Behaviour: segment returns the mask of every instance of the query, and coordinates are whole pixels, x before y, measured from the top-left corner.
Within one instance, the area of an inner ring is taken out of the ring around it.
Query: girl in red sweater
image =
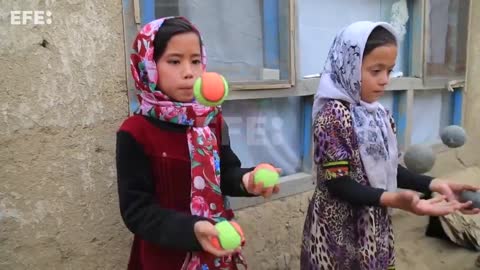
[[[227,126],[223,120],[220,107],[206,107],[195,102],[193,94],[193,82],[205,71],[206,57],[199,32],[189,21],[181,17],[171,17],[155,20],[145,25],[138,34],[133,45],[134,52],[131,56],[131,69],[140,106],[134,115],[123,122],[117,134],[117,151],[116,156],[120,207],[122,218],[134,237],[128,270],[227,269],[237,269],[237,265],[246,265],[239,250],[231,251],[220,250],[211,245],[210,239],[218,234],[214,226],[215,222],[233,219],[233,213],[226,202],[224,196],[268,196],[279,191],[277,186],[269,188],[253,184],[251,168],[241,168],[241,163],[230,147]]]

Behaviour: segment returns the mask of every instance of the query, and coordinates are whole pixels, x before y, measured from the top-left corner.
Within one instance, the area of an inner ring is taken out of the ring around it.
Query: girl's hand
[[[269,198],[274,194],[278,193],[279,192],[279,188],[278,184],[272,187],[269,187],[265,188],[262,183],[255,184],[254,181],[253,172],[249,172],[245,174],[244,173],[242,180],[244,186],[247,192],[254,195],[259,195],[264,197],[265,198]],[[276,167],[277,172],[281,174],[281,169],[277,168]]]
[[[424,199],[419,200],[416,204],[414,204],[412,208],[412,212],[418,215],[441,216],[447,215],[459,210],[466,208],[471,206],[471,201],[463,204],[456,201],[445,201],[446,197],[442,195],[434,197],[428,200],[422,200]]]
[[[218,249],[212,245],[211,240],[214,237],[218,236],[218,232],[213,224],[208,221],[199,221],[194,224],[194,232],[197,239],[204,251],[208,252],[212,254],[217,257],[223,257],[237,253],[242,249],[240,248],[233,250],[224,250]]]
[[[456,201],[459,202],[460,200],[460,195],[463,191],[467,190],[474,191],[478,191],[480,188],[469,185],[457,183],[437,178],[431,181],[430,190],[438,193],[446,197],[446,200],[450,202]],[[471,203],[468,207],[464,207],[459,210],[464,214],[480,214],[480,209],[470,209]]]
[[[380,200],[382,205],[400,209],[419,215],[442,216],[450,214],[457,210],[470,206],[472,202],[468,203],[462,204],[457,201],[449,202],[445,201],[445,196],[438,196],[428,200],[420,199],[418,193],[411,191],[401,191],[399,192],[384,192],[382,195]]]

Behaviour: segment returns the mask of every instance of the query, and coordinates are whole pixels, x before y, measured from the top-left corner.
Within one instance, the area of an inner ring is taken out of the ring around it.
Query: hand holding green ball
[[[234,250],[241,246],[245,240],[243,232],[240,226],[236,222],[232,221],[220,221],[215,226],[218,232],[218,237],[214,237],[211,241],[213,246],[218,249],[229,250]]]
[[[271,165],[266,163],[262,163],[262,164],[257,165],[253,172],[254,176],[254,184],[263,183],[264,188],[272,187],[278,184],[279,178],[279,174],[276,168]]]

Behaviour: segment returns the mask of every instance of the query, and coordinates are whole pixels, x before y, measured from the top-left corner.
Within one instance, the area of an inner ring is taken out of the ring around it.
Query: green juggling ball
[[[264,163],[263,164],[259,164],[254,170],[253,172],[254,176],[254,183],[256,184],[260,182],[262,182],[264,187],[272,187],[278,184],[279,178],[279,174],[275,168],[272,165]]]
[[[243,239],[243,233],[240,227],[236,222],[230,221],[220,221],[215,226],[218,232],[218,237],[212,239],[212,245],[219,249],[229,250],[233,250],[241,246]]]

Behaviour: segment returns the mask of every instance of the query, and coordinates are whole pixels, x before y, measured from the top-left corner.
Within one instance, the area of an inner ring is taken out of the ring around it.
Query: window
[[[282,176],[280,180],[281,190],[275,197],[282,197],[310,190],[315,186],[311,176],[312,168],[311,133],[311,107],[313,100],[309,97],[296,97],[270,98],[226,101],[223,106],[223,114],[229,127],[231,147],[241,160],[243,167],[253,167],[262,162],[267,162],[283,169]],[[242,208],[260,203],[265,200],[261,198],[256,199],[230,198],[232,205],[236,208]]]
[[[392,113],[396,121],[398,131],[397,136],[402,150],[415,143],[438,144],[440,131],[443,127],[453,124],[461,124],[462,83],[457,85],[454,92],[447,91],[446,85],[453,80],[462,80],[465,73],[466,51],[469,0],[400,0],[356,1],[342,0],[335,1],[317,0],[303,0],[298,4],[299,38],[299,71],[302,76],[318,73],[322,71],[329,48],[335,35],[340,29],[353,22],[361,20],[384,21],[391,23],[399,35],[399,53],[389,90],[381,101]],[[341,18],[335,11],[342,11]]]
[[[426,45],[426,76],[431,77],[464,77],[466,66],[466,51],[468,20],[469,15],[468,10],[469,4],[469,0],[429,0],[427,4]]]
[[[443,128],[453,123],[452,100],[452,95],[450,92],[443,90],[431,90],[429,91],[416,91],[414,95],[413,108],[413,114],[415,117],[413,120],[413,131],[411,135],[411,144],[440,144],[441,142],[439,134]]]
[[[303,119],[303,106],[301,97],[291,97],[286,98],[227,101],[223,106],[223,114],[229,127],[232,148],[242,161],[243,165],[247,167],[252,167],[261,162],[269,162],[283,169],[283,173],[286,175],[302,172],[302,156],[303,122],[298,120]]]
[[[407,32],[409,17],[407,1],[389,0],[363,1],[341,0],[332,1],[324,0],[303,0],[299,2],[297,9],[298,10],[299,34],[299,73],[304,76],[321,72],[324,66],[328,51],[335,36],[342,28],[356,21],[363,20],[391,22],[401,35],[400,47],[397,65],[394,70],[406,75],[409,55],[408,48],[408,39]]]
[[[186,17],[199,28],[205,43],[207,54],[207,70],[222,73],[231,84],[233,89],[284,88],[289,88],[294,84],[293,73],[293,38],[291,29],[293,0],[189,0],[142,0],[141,4],[142,14],[142,24],[161,17],[178,15]]]

